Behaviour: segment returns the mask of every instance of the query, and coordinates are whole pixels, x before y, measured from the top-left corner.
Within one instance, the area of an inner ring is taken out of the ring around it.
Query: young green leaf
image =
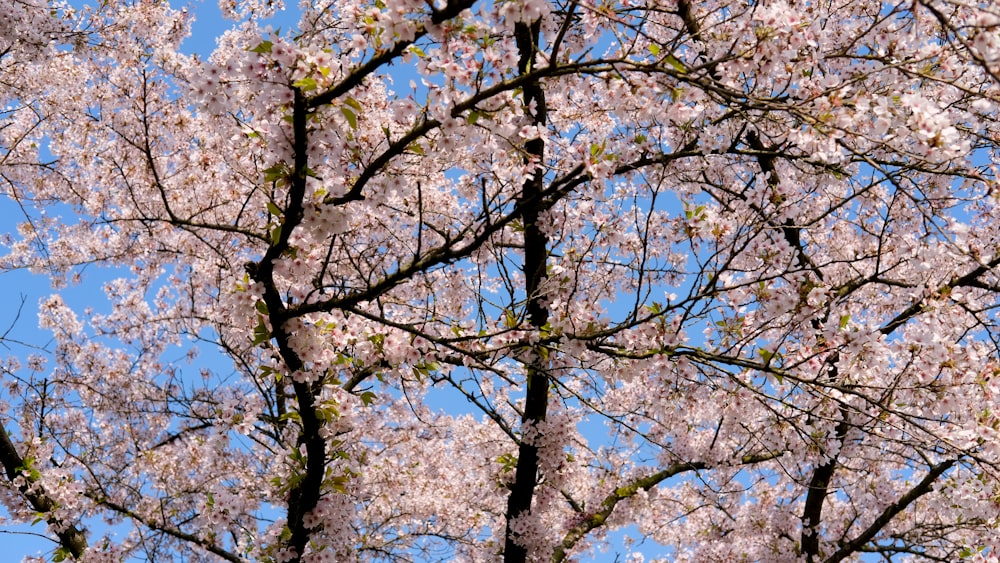
[[[354,112],[346,107],[342,106],[340,110],[343,115],[352,129],[357,129],[358,125],[357,118]]]

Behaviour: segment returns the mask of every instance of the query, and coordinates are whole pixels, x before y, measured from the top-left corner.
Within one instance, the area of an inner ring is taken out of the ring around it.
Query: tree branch
[[[826,559],[826,563],[835,563],[843,560],[859,550],[865,544],[874,538],[880,530],[886,526],[892,519],[920,497],[932,491],[932,487],[938,478],[954,465],[958,461],[953,459],[931,466],[926,476],[896,502],[887,507],[858,537],[842,545],[836,552]]]
[[[78,528],[74,525],[64,522],[52,514],[58,507],[58,503],[49,496],[38,482],[38,477],[32,473],[10,439],[5,428],[0,427],[0,462],[9,481],[13,484],[17,478],[21,478],[24,482],[16,487],[28,501],[33,509],[39,513],[45,515],[46,522],[57,535],[59,546],[77,559],[82,558],[87,548],[87,542],[85,530]]]
[[[632,497],[640,491],[649,490],[662,482],[679,474],[691,471],[698,471],[709,467],[705,462],[698,461],[687,463],[679,463],[673,464],[662,470],[648,476],[639,478],[624,486],[617,488],[602,501],[599,510],[584,519],[568,531],[560,545],[555,547],[550,559],[551,563],[560,563],[567,558],[570,550],[589,532],[605,524],[619,502]],[[780,457],[781,453],[773,454],[748,455],[741,458],[741,465],[747,465],[761,463]]]

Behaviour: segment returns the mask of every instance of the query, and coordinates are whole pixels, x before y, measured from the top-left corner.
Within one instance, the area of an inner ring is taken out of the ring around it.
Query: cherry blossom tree
[[[1000,556],[1000,278],[1000,186],[997,182],[1000,10],[991,3],[960,0],[705,1],[465,0],[326,0],[303,3],[296,28],[276,31],[264,23],[281,6],[274,0],[228,0],[220,4],[233,22],[208,58],[181,51],[195,12],[152,0],[107,0],[91,6],[7,0],[0,4],[0,176],[4,193],[24,214],[8,237],[0,268],[31,270],[53,284],[37,315],[53,341],[38,353],[7,358],[0,401],[0,500],[13,520],[46,522],[56,561],[564,561],[597,559],[610,534],[623,529],[670,561],[826,561],[859,560],[997,561]],[[72,308],[64,291],[99,280],[108,299],[90,309]],[[628,541],[621,560],[645,560]]]

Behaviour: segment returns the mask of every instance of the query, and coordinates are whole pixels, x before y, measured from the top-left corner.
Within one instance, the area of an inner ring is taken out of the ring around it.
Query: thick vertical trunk
[[[274,269],[275,263],[289,248],[289,236],[302,220],[308,168],[308,136],[307,123],[309,112],[304,95],[296,89],[294,96],[292,117],[294,158],[293,169],[289,177],[289,194],[279,237],[273,241],[261,260],[250,268],[251,276],[265,287],[263,297],[269,313],[275,343],[290,375],[304,368],[304,364],[290,343],[291,336],[284,326],[285,321],[294,316],[283,301],[275,280]],[[318,390],[314,385],[302,382],[292,382],[301,428],[296,447],[304,448],[305,462],[301,479],[289,489],[287,519],[290,536],[288,543],[294,553],[291,563],[298,563],[313,532],[305,523],[305,516],[315,508],[320,499],[326,466],[326,443],[320,432],[322,424],[316,412],[315,399]]]
[[[523,183],[520,202],[524,231],[524,271],[527,317],[530,326],[537,330],[547,324],[548,314],[539,289],[546,275],[548,239],[537,223],[542,203],[544,142],[536,137],[525,143],[526,160],[537,164],[532,176]],[[520,445],[514,483],[508,499],[506,537],[504,555],[505,563],[524,562],[528,551],[518,544],[511,528],[512,520],[530,511],[531,504],[538,476],[538,451],[534,444],[523,441]],[[535,351],[529,358],[526,368],[526,395],[522,420],[522,429],[545,419],[547,409],[549,384],[547,372],[541,355]],[[540,24],[536,22],[530,24],[521,22],[515,25],[515,34],[519,55],[519,73],[526,74],[532,66],[540,38]],[[525,111],[535,125],[544,126],[546,119],[546,107],[544,93],[538,81],[529,81],[523,89]]]

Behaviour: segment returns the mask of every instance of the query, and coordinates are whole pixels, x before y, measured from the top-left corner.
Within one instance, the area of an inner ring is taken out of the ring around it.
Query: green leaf
[[[273,215],[279,217],[283,214],[276,204],[272,202],[268,202],[267,207],[268,211]]]
[[[33,483],[41,478],[41,473],[34,466],[36,461],[34,457],[30,456],[27,456],[22,459],[23,464],[17,468],[18,473],[26,473],[27,480]]]
[[[375,393],[371,391],[363,391],[360,396],[363,404],[367,406],[371,405],[374,401],[376,397]]]
[[[268,315],[268,309],[266,303],[262,300],[258,300],[254,308],[260,313],[264,315]]]
[[[959,556],[962,558],[968,558],[973,556],[986,550],[986,546],[979,546],[974,548],[970,547],[966,547],[960,551]]]
[[[253,48],[247,50],[249,51],[262,54],[267,53],[271,53],[273,45],[273,43],[269,41],[265,40]]]
[[[330,483],[333,489],[338,492],[343,494],[347,492],[346,486],[349,479],[347,476],[337,476],[330,479]]]
[[[344,104],[351,107],[355,110],[360,114],[363,110],[361,104],[353,98],[349,97],[344,100]]]
[[[384,350],[384,345],[386,337],[384,334],[376,333],[378,334],[373,334],[366,339],[373,344],[376,351],[381,354]]]
[[[277,244],[280,240],[282,232],[282,228],[281,225],[277,225],[271,230],[270,235],[270,239],[272,244]]]
[[[273,182],[284,179],[287,175],[287,168],[284,163],[277,163],[268,168],[263,170],[266,182]]]
[[[687,69],[681,61],[671,54],[667,54],[663,60],[677,71],[678,73],[685,74],[687,73]]]
[[[843,330],[847,327],[850,320],[850,316],[849,314],[845,314],[840,316],[839,323],[839,330]]]
[[[342,106],[340,108],[341,112],[344,116],[352,129],[357,129],[358,125],[357,120],[355,113],[346,107]]]
[[[252,342],[253,346],[259,346],[269,341],[271,336],[264,323],[263,316],[258,316],[258,323],[254,330],[254,338]]]
[[[504,324],[505,328],[515,328],[518,324],[518,320],[516,314],[511,310],[507,308],[504,312]]]
[[[517,463],[517,457],[509,453],[505,453],[500,456],[496,460],[501,466],[501,471],[505,473],[512,471],[516,467]]]
[[[322,422],[327,423],[336,420],[340,418],[340,412],[336,405],[336,404],[328,402],[323,407],[315,409],[317,416]]]
[[[466,118],[468,124],[472,125],[476,124],[480,116],[479,112],[475,111],[471,111],[467,117],[467,120]]]
[[[689,207],[685,205],[685,214],[687,219],[700,219],[703,215],[706,208],[706,205],[697,205],[693,210]]]
[[[315,79],[311,77],[305,77],[292,83],[292,86],[299,89],[303,91],[307,91],[314,90],[318,87],[318,85]]]
[[[659,45],[655,44],[650,44],[649,46],[649,50],[653,56],[659,56],[660,52],[661,52],[661,48]]]
[[[421,58],[426,57],[426,53],[420,48],[414,45],[411,45],[408,49],[408,51]]]
[[[415,154],[424,156],[425,152],[421,145],[417,142],[412,142],[407,148],[407,150]]]
[[[301,416],[298,412],[294,411],[289,411],[284,413],[279,417],[279,421],[285,421],[292,420],[297,422],[301,422]],[[294,460],[301,461],[301,453],[296,450],[291,450],[290,456]]]

